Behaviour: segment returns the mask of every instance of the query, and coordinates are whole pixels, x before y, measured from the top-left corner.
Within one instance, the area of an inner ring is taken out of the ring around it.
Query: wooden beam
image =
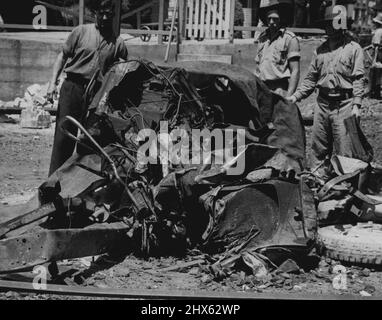
[[[186,1],[188,0],[179,0],[178,19],[178,42],[180,45],[185,35],[185,25],[186,13],[185,15]]]
[[[161,31],[164,29],[164,12],[165,0],[159,0],[159,17],[158,22],[159,20],[158,30]],[[158,38],[158,44],[162,44],[163,43],[163,39],[161,35],[159,35]]]
[[[141,19],[141,12],[138,12],[137,15],[137,29],[140,29],[142,24]]]
[[[231,6],[230,7],[230,27],[229,29],[230,35],[229,39],[230,43],[233,43],[234,39],[234,26],[235,8],[235,0],[229,0],[230,2]]]
[[[85,5],[84,0],[79,0],[79,25],[85,24],[84,23],[85,9]]]
[[[0,114],[6,114],[11,115],[11,114],[15,115],[17,114],[21,114],[22,110],[24,110],[24,108],[18,107],[7,107],[1,106],[0,109]],[[57,111],[57,108],[49,107],[44,107],[43,109],[48,112],[52,115],[56,115]]]
[[[178,0],[175,0],[175,6],[172,18],[168,43],[166,50],[165,58],[164,62],[166,63],[168,62],[169,54],[170,49],[172,41],[174,26],[175,28],[175,22],[178,9]]]
[[[169,36],[170,32],[171,31],[161,30],[146,30],[128,29],[121,29],[121,33],[123,34],[142,35],[146,34],[157,35],[164,35]]]
[[[289,28],[289,27],[285,29],[292,31],[290,32],[292,32],[300,34],[315,34],[324,35],[325,33],[325,31],[321,29],[313,28]],[[256,27],[252,26],[250,27],[240,26],[236,26],[235,25],[234,30],[239,31],[259,31],[261,32],[265,30],[267,28],[263,27]]]
[[[0,26],[4,29],[14,29],[31,30],[35,30],[37,31],[33,25],[19,24],[4,24]],[[71,31],[75,28],[74,27],[58,26],[47,26],[47,28],[43,30],[60,31]],[[41,32],[41,30],[37,30],[40,32]]]

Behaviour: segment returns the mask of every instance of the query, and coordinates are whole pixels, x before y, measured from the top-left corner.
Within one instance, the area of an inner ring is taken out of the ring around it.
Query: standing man
[[[372,44],[374,51],[373,59],[372,64],[370,69],[369,86],[370,95],[372,98],[381,99],[381,87],[382,65],[382,13],[378,13],[378,14],[373,20],[375,27],[375,29],[372,40]]]
[[[361,106],[364,92],[364,56],[362,48],[347,35],[346,29],[341,29],[337,22],[338,17],[333,14],[333,6],[326,9],[324,18],[325,28],[328,38],[315,52],[308,72],[300,87],[288,100],[294,103],[306,98],[312,94],[315,88],[319,89],[317,104],[315,108],[312,141],[313,159],[312,168],[318,168],[332,153],[348,157],[352,157],[351,141],[345,127],[344,120],[353,115],[359,116],[359,110]],[[348,26],[349,19],[342,17]]]
[[[91,24],[81,25],[77,27],[72,31],[63,47],[62,51],[58,56],[53,69],[53,73],[48,92],[48,99],[52,100],[58,78],[65,66],[66,78],[61,88],[57,116],[55,134],[52,154],[50,166],[49,175],[53,173],[72,155],[75,147],[75,142],[64,135],[60,129],[60,122],[67,116],[71,116],[80,121],[81,121],[86,114],[87,110],[84,104],[84,97],[85,91],[92,77],[97,73],[99,74],[96,80],[98,83],[102,81],[102,77],[114,63],[120,60],[127,60],[128,56],[128,52],[123,40],[119,37],[115,36],[113,30],[114,5],[113,0],[98,0],[95,10],[96,18],[96,24]],[[77,129],[72,125],[67,124],[66,129],[76,136]]]
[[[259,36],[257,54],[255,60],[255,75],[265,82],[268,87],[273,91],[285,97],[290,96],[294,93],[298,85],[300,76],[300,48],[298,39],[293,33],[285,29],[288,23],[287,19],[293,17],[293,5],[292,1],[286,0],[262,0],[259,11],[260,18],[268,28]]]

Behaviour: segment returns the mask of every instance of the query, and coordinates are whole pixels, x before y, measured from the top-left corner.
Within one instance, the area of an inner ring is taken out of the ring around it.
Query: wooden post
[[[140,29],[141,27],[141,12],[138,12],[137,15],[137,29]]]
[[[158,22],[159,22],[158,26],[158,30],[163,31],[164,29],[164,8],[165,4],[164,1],[166,0],[160,0],[159,3],[159,17]],[[158,44],[162,44],[163,42],[163,37],[162,35],[158,35]]]
[[[84,0],[79,0],[79,25],[85,24],[84,23],[85,9],[85,5]]]
[[[168,43],[166,51],[165,58],[164,62],[166,63],[168,62],[169,54],[171,46],[173,34],[173,32],[175,25],[175,21],[178,9],[178,0],[175,0],[175,6],[172,18],[171,26],[170,31]]]
[[[113,0],[114,2],[114,12],[113,25],[113,29],[115,36],[119,36],[120,35],[121,25],[121,13],[122,1],[120,0]]]
[[[235,10],[235,1],[237,0],[229,0],[230,2],[230,26],[229,30],[230,34],[230,38],[229,42],[232,43],[233,43],[234,39],[234,28]]]
[[[187,0],[179,0],[178,5],[178,20],[177,29],[178,27],[177,36],[178,45],[181,44],[182,41],[184,36],[185,24],[185,10],[184,12],[185,2]]]

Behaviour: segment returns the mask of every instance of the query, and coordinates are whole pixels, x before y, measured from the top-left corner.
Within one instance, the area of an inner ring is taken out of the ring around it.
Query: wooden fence
[[[186,29],[186,34],[188,38],[219,39],[229,38],[231,11],[231,0],[187,0]]]

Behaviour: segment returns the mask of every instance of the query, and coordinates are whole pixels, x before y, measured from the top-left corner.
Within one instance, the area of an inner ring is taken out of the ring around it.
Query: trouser
[[[313,169],[319,166],[325,160],[327,156],[331,157],[334,154],[348,157],[352,157],[351,139],[347,132],[344,122],[345,119],[352,116],[353,99],[352,98],[338,102],[325,100],[325,99],[319,96],[317,100],[317,104],[315,108],[313,129],[312,136],[312,149],[311,168]]]
[[[60,125],[65,116],[71,116],[80,122],[85,115],[86,109],[84,105],[84,101],[85,85],[66,79],[63,83],[60,91],[60,95],[57,112],[55,133],[51,159],[49,172],[49,176],[55,172],[59,168],[71,157],[75,148],[75,142],[64,134],[60,128]],[[72,124],[67,121],[63,127],[75,136],[77,135],[77,128]]]
[[[288,94],[289,80],[287,79],[281,79],[279,80],[265,81],[266,84],[269,89],[277,94],[281,95],[282,97],[286,98]]]
[[[380,68],[376,68],[372,67],[370,68],[369,81],[369,91],[370,97],[378,99],[382,98],[381,97],[381,83],[382,69]]]

